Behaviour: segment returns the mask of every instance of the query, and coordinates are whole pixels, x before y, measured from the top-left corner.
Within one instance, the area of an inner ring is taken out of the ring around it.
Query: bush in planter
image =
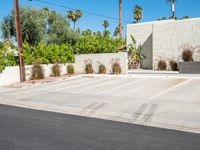
[[[172,71],[178,71],[178,65],[176,61],[172,60],[170,60],[169,65],[170,63],[170,67]]]
[[[67,66],[67,72],[69,75],[74,74],[74,69],[75,71],[73,64],[72,66],[71,64]]]
[[[106,73],[106,69],[105,65],[101,64],[100,66],[99,64],[99,73],[101,74],[105,74]]]
[[[166,70],[167,66],[165,61],[163,60],[159,60],[158,63],[158,70]]]
[[[193,61],[193,51],[189,49],[184,49],[182,52],[182,58],[184,62],[188,62]]]
[[[120,63],[114,63],[112,69],[113,74],[121,74],[121,68],[119,64]]]
[[[52,77],[53,76],[55,77],[60,76],[61,72],[61,68],[59,63],[55,63],[55,65],[54,63],[51,69],[52,73]]]
[[[44,71],[42,65],[38,62],[39,63],[34,63],[32,67],[31,78],[33,80],[37,80],[44,79]]]
[[[85,72],[88,74],[92,74],[93,73],[93,69],[92,64],[88,63],[90,64],[86,64]]]

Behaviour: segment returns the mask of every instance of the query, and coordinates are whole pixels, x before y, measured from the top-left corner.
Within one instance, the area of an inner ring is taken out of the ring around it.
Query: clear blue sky
[[[142,21],[143,22],[156,20],[164,16],[169,17],[170,15],[170,5],[166,3],[166,0],[123,0],[123,19],[129,22],[133,22],[133,9],[136,4],[138,4],[142,6],[144,14]],[[100,14],[113,17],[118,18],[118,6],[119,0],[41,0],[46,1],[53,3],[70,7]],[[78,23],[78,27],[82,28],[80,30],[90,29],[94,31],[103,31],[102,23],[106,18],[110,23],[110,27],[108,28],[112,33],[118,24],[118,20],[114,20],[112,19],[95,16],[89,14],[85,14]],[[176,16],[181,17],[187,15],[193,18],[200,17],[200,12],[199,8],[200,4],[200,0],[178,0],[176,4]],[[37,1],[33,0],[33,2],[29,2],[28,0],[19,0],[21,6],[27,6],[25,5],[36,7],[47,7],[52,10],[56,10],[58,12],[62,14],[66,14],[67,9],[41,3]],[[0,0],[0,22],[3,17],[7,15],[9,11],[13,9],[13,0]],[[124,29],[124,34],[125,36],[126,23],[123,23]]]

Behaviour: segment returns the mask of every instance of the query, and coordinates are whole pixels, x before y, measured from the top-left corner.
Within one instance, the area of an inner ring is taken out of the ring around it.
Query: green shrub
[[[193,54],[192,50],[188,49],[184,49],[186,50],[183,50],[182,54],[182,58],[184,62],[188,62],[193,61]]]
[[[90,64],[90,63],[86,65],[85,72],[88,74],[92,74],[93,73],[93,69],[92,64]]]
[[[114,63],[112,67],[113,74],[121,74],[121,68],[119,63]]]
[[[158,65],[158,70],[166,70],[167,68],[166,62],[163,60],[159,60]]]
[[[52,73],[52,77],[53,76],[55,77],[60,76],[61,72],[61,69],[60,64],[56,63],[54,64],[53,65],[51,69]]]
[[[34,63],[32,67],[31,78],[33,80],[37,80],[44,79],[44,71],[42,65],[39,63]]]
[[[169,62],[171,70],[174,71],[178,71],[178,65],[176,61],[172,60],[170,60],[170,64]]]
[[[99,73],[101,74],[105,74],[106,73],[106,69],[105,65],[101,64],[100,66],[99,64]]]
[[[75,71],[74,66],[75,65],[71,65],[71,64],[67,66],[67,72],[69,75],[74,74],[74,69]]]

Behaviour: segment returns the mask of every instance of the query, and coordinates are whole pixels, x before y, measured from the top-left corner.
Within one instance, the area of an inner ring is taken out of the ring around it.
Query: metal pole
[[[22,40],[21,29],[21,25],[19,11],[19,7],[18,0],[14,0],[14,13],[15,19],[16,33],[18,45],[19,57],[19,65],[20,77],[20,81],[22,82],[26,81],[25,72],[24,58],[24,54]]]
[[[175,18],[175,0],[172,0],[172,17]]]
[[[123,29],[122,24],[122,0],[119,0],[119,19],[120,17],[119,22],[120,36],[121,39],[123,35],[122,27]]]

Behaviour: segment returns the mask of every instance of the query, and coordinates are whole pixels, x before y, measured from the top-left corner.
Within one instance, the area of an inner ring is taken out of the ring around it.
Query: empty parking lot
[[[196,79],[178,78],[150,78],[116,77],[81,77],[72,79],[34,86],[27,88],[13,90],[1,93],[0,98],[0,103],[5,104],[26,107],[31,108],[47,110],[72,114],[106,119],[123,121],[131,123],[135,123],[176,129],[195,132],[200,132],[200,80]]]

